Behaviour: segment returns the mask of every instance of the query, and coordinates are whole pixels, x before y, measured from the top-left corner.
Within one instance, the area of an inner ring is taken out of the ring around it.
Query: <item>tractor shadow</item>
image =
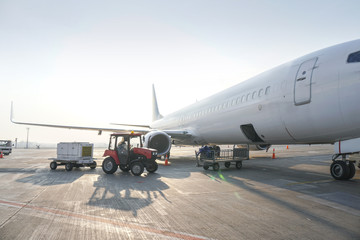
[[[93,182],[94,191],[87,204],[91,206],[114,209],[129,212],[135,217],[138,215],[138,210],[146,207],[154,203],[158,198],[170,202],[162,191],[170,188],[167,184],[160,180],[161,175],[154,173],[150,174],[146,173],[140,177],[136,177],[129,173],[123,172],[119,174],[100,174],[97,180]]]

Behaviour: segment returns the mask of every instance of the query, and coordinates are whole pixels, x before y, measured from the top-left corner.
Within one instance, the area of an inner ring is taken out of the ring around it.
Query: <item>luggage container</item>
[[[50,169],[55,170],[58,165],[65,165],[65,170],[70,171],[75,167],[90,167],[91,169],[95,169],[97,164],[93,155],[93,144],[86,142],[62,142],[57,144],[57,158],[48,158],[53,161],[50,164]]]

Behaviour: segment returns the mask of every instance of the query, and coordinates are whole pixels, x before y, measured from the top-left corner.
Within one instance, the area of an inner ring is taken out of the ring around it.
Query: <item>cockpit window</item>
[[[347,62],[350,63],[356,62],[360,62],[360,51],[352,53],[348,56]]]

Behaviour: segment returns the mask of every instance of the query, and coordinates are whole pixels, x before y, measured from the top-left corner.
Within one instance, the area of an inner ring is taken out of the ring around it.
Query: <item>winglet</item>
[[[155,90],[154,83],[152,86],[152,112],[153,110],[152,115],[152,121],[155,121],[160,119],[164,117],[159,113],[159,111],[157,101]]]

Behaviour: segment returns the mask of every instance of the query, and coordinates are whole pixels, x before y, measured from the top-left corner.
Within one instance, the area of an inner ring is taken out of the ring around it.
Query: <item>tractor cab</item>
[[[155,160],[157,156],[157,150],[148,148],[144,148],[142,142],[142,136],[140,133],[128,132],[121,133],[117,133],[111,134],[109,142],[109,146],[107,150],[105,150],[103,157],[106,157],[103,162],[102,167],[104,172],[110,174],[114,173],[117,169],[118,165],[122,171],[127,172],[130,170],[133,174],[138,176],[142,174],[145,167],[148,172],[154,172],[157,170],[158,166]]]

